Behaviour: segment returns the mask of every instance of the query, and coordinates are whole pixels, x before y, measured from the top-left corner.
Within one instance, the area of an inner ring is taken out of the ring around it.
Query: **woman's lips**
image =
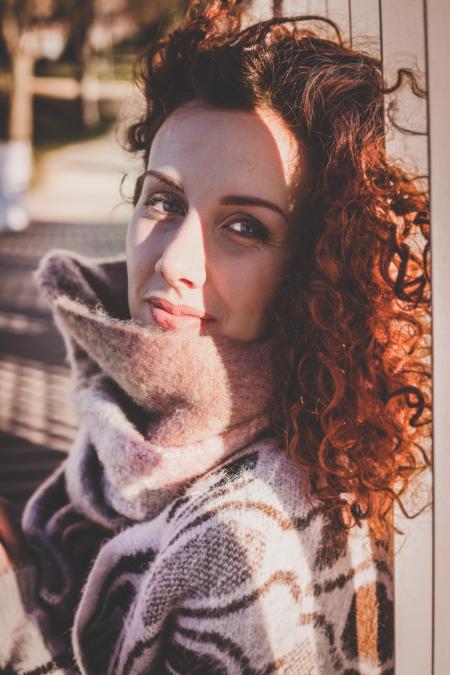
[[[176,330],[182,328],[192,327],[203,328],[207,325],[209,325],[215,321],[212,317],[193,308],[182,305],[174,305],[168,301],[160,298],[152,297],[147,300],[149,304],[152,317],[156,324],[160,327],[166,330]]]

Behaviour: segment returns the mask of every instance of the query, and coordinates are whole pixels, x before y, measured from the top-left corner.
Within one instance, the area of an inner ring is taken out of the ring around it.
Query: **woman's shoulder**
[[[304,516],[317,506],[311,498],[307,475],[292,463],[272,438],[253,444],[235,453],[213,469],[189,483],[182,494],[170,507],[168,517],[170,521],[179,511],[179,517],[185,511],[190,513],[210,511],[223,516],[238,512],[241,521],[246,521],[246,514],[258,513],[266,517],[272,517],[282,528],[286,529],[286,519]]]
[[[220,466],[190,484],[184,493],[166,509],[166,522],[171,531],[198,532],[214,529],[232,531],[234,535],[246,549],[251,548],[251,543],[262,542],[271,559],[278,558],[281,562],[295,559],[297,567],[304,567],[314,573],[330,570],[348,573],[350,568],[366,564],[378,557],[386,559],[387,555],[386,547],[372,540],[366,526],[344,529],[335,513],[331,512],[311,494],[309,475],[292,462],[274,441],[269,440],[251,446],[235,454]]]

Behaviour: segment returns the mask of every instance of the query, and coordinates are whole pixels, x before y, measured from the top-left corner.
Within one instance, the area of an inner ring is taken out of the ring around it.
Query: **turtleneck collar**
[[[72,370],[75,400],[81,419],[82,429],[68,460],[66,472],[67,487],[73,503],[93,519],[111,528],[111,510],[119,516],[138,521],[152,517],[172,499],[182,485],[207,471],[237,450],[249,444],[269,429],[268,410],[271,402],[273,378],[270,341],[249,343],[212,335],[197,335],[189,331],[166,332],[131,320],[128,313],[126,263],[124,258],[90,260],[66,251],[52,251],[42,260],[36,276],[40,288],[51,304],[57,324],[65,339]],[[100,467],[98,485],[87,471],[94,457]],[[98,498],[99,489],[106,506],[102,506]]]

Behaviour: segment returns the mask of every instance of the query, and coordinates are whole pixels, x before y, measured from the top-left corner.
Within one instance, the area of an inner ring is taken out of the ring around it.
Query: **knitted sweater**
[[[39,284],[52,304],[58,324],[66,340],[73,371],[75,397],[82,425],[68,459],[29,501],[22,523],[34,552],[33,601],[27,621],[23,617],[7,643],[13,645],[2,661],[16,672],[134,675],[138,673],[263,674],[393,673],[392,578],[386,545],[371,540],[365,527],[346,529],[311,496],[308,477],[283,454],[270,430],[268,419],[272,388],[270,343],[241,343],[223,338],[166,333],[131,322],[126,312],[124,260],[92,262],[72,254],[54,253],[44,260],[38,273]]]

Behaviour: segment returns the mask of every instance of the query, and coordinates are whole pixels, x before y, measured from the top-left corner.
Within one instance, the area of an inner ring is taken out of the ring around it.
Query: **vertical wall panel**
[[[299,14],[308,14],[322,16],[329,18],[336,22],[344,40],[348,40],[349,32],[348,0],[284,0],[283,5],[283,13],[288,15]]]
[[[397,69],[403,67],[416,69],[424,75],[420,79],[420,85],[425,89],[425,35],[423,11],[423,0],[411,0],[393,3],[389,0],[381,0],[383,55],[385,75],[389,84],[395,83]],[[410,135],[398,132],[392,126],[387,138],[387,148],[390,155],[419,174],[428,174],[428,140],[426,135]],[[393,112],[396,122],[402,126],[420,133],[426,133],[426,101],[413,95],[408,86],[405,86],[400,94],[395,95],[398,112]],[[392,105],[394,97],[387,96],[386,105]]]
[[[450,24],[450,3],[446,0],[427,0],[427,33],[430,100],[430,160],[432,231],[433,335],[433,407],[434,500],[434,675],[448,675],[450,671],[450,503],[450,435],[449,431],[450,391],[450,300],[450,185],[450,134],[449,130],[450,110],[450,40],[448,31]]]
[[[326,11],[326,0],[284,0],[283,5],[283,13],[292,15],[297,14],[309,14],[324,15]]]
[[[395,543],[395,589],[396,675],[430,675],[432,671],[432,513],[430,509],[417,519],[407,521],[397,508],[395,515],[396,525],[405,532],[405,536],[397,536]],[[420,83],[425,89],[425,32],[422,0],[404,0],[394,3],[389,0],[380,0],[384,72],[389,85],[395,82],[398,68],[412,68],[421,72]],[[388,154],[405,168],[417,174],[428,174],[428,135],[414,135],[402,133],[389,124],[386,142]],[[397,124],[422,134],[427,131],[427,109],[425,100],[416,98],[406,83],[400,93],[386,97],[385,103],[387,108],[395,102],[396,109],[391,111]],[[419,480],[406,503],[408,510],[415,513],[417,499],[424,503],[431,495],[431,471]]]
[[[337,23],[345,40],[349,39],[349,0],[284,0],[282,4],[282,10],[284,15],[307,14],[313,14],[327,16]],[[250,10],[247,23],[251,23],[252,20],[266,19],[272,15],[272,0],[253,0],[250,6]]]
[[[272,0],[252,0],[248,14],[245,23],[250,24],[254,22],[260,20],[264,20],[272,16]]]
[[[326,7],[327,7],[328,17],[337,23],[341,31],[342,36],[344,40],[349,40],[350,35],[349,24],[349,4],[348,0],[327,0]]]
[[[352,44],[356,49],[360,48],[378,58],[381,56],[380,34],[380,13],[379,0],[364,0],[364,3],[359,0],[349,0],[350,30]]]

